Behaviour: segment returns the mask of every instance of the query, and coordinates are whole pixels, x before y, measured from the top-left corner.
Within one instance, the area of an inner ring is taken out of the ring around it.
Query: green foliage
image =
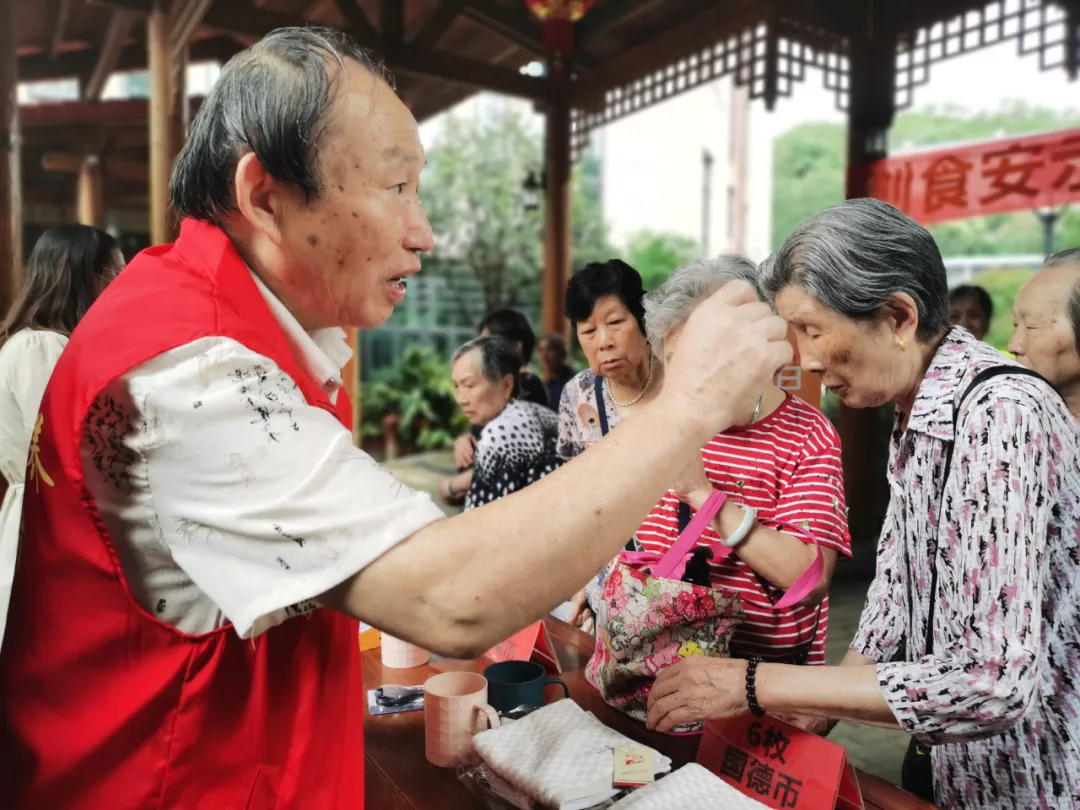
[[[411,346],[404,352],[397,365],[381,371],[373,384],[365,387],[363,394],[363,435],[367,438],[379,438],[384,434],[383,419],[391,413],[399,414],[398,435],[403,445],[420,450],[436,450],[451,446],[455,436],[468,428],[468,424],[455,403],[450,368],[429,347]]]
[[[435,235],[437,267],[463,267],[479,280],[485,292],[487,310],[523,305],[529,292],[538,289],[543,265],[543,210],[526,210],[526,193],[522,187],[530,171],[538,173],[543,166],[542,135],[529,124],[521,108],[507,103],[482,116],[448,116],[443,130],[428,152],[428,165],[423,177],[422,198]],[[613,255],[601,211],[599,167],[594,159],[586,159],[575,171],[573,179],[573,230],[572,259],[575,265]]]
[[[789,131],[777,139],[774,146],[773,245],[777,249],[796,226],[808,216],[843,199],[846,152],[846,130],[843,124],[809,123]],[[958,107],[932,108],[898,114],[890,135],[890,148],[895,152],[1075,127],[1080,126],[1080,111],[1037,108],[1018,100],[1001,105],[997,110],[974,112]],[[1042,227],[1030,212],[1015,213],[944,223],[930,227],[944,256],[1038,253],[1042,252]],[[1080,209],[1074,207],[1057,225],[1057,250],[1080,243]]]
[[[646,291],[660,287],[675,269],[700,256],[700,246],[695,240],[682,236],[642,231],[630,237],[625,253],[625,260],[641,274]]]

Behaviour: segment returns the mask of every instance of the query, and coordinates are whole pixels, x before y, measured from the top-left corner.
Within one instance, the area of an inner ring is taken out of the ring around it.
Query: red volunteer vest
[[[309,404],[334,412],[344,425],[351,426],[351,406],[341,390],[336,410],[318,385],[302,371],[245,266],[225,234],[211,225],[187,220],[175,245],[144,250],[105,292],[73,334],[45,393],[37,451],[32,450],[23,518],[23,535],[0,671],[0,805],[21,810],[357,810],[363,807],[363,695],[356,622],[326,608],[285,622],[253,640],[242,641],[231,626],[193,637],[160,622],[133,599],[112,543],[85,484],[79,453],[81,429],[92,401],[108,382],[159,354],[206,336],[226,336],[273,360],[298,384]]]

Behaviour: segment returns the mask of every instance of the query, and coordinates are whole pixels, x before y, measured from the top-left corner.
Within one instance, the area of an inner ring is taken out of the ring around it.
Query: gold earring
[[[906,350],[906,342],[902,339],[900,340],[899,341],[899,348],[901,352],[907,351]]]

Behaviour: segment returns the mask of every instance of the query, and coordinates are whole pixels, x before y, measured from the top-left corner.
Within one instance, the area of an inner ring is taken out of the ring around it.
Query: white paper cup
[[[383,633],[381,639],[381,658],[383,666],[391,668],[408,669],[425,665],[429,660],[429,652],[419,647]]]

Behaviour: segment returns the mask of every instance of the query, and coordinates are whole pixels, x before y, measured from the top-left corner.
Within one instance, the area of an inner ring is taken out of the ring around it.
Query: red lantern
[[[595,0],[525,0],[527,8],[543,23],[543,39],[545,47],[553,54],[569,54],[573,49],[572,34],[573,24],[582,18],[594,4]]]
[[[572,22],[577,22],[589,11],[594,4],[595,0],[526,0],[526,4],[529,9],[542,23],[552,18],[558,18],[567,19]]]

